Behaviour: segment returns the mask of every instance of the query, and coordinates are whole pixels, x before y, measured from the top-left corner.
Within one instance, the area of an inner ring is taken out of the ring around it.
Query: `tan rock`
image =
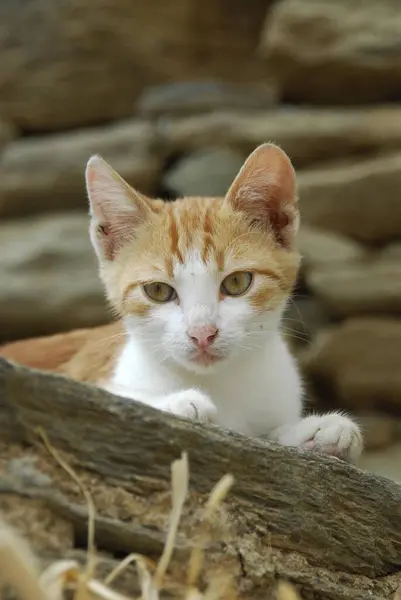
[[[321,335],[310,348],[308,356],[303,355],[303,366],[306,373],[321,386],[333,391],[340,405],[351,408],[390,410],[399,409],[401,405],[401,372],[400,367],[401,345],[401,320],[388,318],[361,318],[347,321]]]
[[[382,413],[371,411],[365,411],[363,412],[358,412],[355,416],[357,421],[363,432],[364,447],[365,451],[381,449],[390,445],[396,440],[396,428],[397,420],[393,417]]]
[[[347,103],[398,99],[401,93],[401,68],[399,38],[401,26],[401,14],[398,0],[365,0],[361,3],[350,0],[283,0],[276,3],[268,14],[262,41],[262,53],[267,60],[267,69],[276,76],[284,97],[291,101],[312,101],[316,103]]]
[[[401,242],[394,242],[384,247],[381,251],[377,253],[377,260],[387,263],[392,262],[396,262],[401,263]]]
[[[226,2],[210,0],[201,6],[192,0],[182,0],[134,2],[130,0],[97,0],[95,6],[85,0],[70,0],[66,3],[53,0],[32,0],[28,2],[0,2],[0,21],[2,29],[0,39],[1,70],[0,79],[0,115],[27,130],[49,130],[93,124],[133,115],[137,96],[148,84],[209,78],[220,78],[230,81],[255,81],[264,77],[265,67],[255,54],[255,40],[269,2],[257,2],[237,10],[227,10]]]
[[[330,268],[321,267],[307,271],[305,275],[307,287],[322,301],[331,314],[339,316],[344,316],[370,313],[393,314],[401,313],[401,263],[393,260],[384,261],[379,260],[368,263],[336,265]]]
[[[64,213],[60,215],[14,221],[0,225],[0,237],[2,244],[2,252],[0,258],[0,337],[2,341],[68,330],[76,327],[97,325],[106,322],[109,318],[102,288],[97,273],[96,261],[89,241],[87,216],[83,214]]]
[[[369,452],[362,455],[358,465],[361,468],[388,479],[401,483],[401,442],[387,448]]]
[[[157,138],[154,128],[146,122],[128,121],[113,125],[63,134],[20,139],[9,144],[0,157],[0,217],[11,217],[46,211],[62,210],[76,208],[86,210],[87,204],[84,185],[84,174],[86,163],[91,154],[99,153],[112,164],[115,169],[133,185],[142,191],[151,193],[155,191],[162,162],[157,145]]]
[[[401,236],[401,204],[400,200],[401,178],[401,152],[388,155],[384,155],[374,159],[359,161],[347,166],[334,166],[300,172],[298,178],[303,223],[344,234],[361,241],[372,242],[387,241]]]
[[[334,265],[339,265],[357,263],[367,260],[369,253],[362,245],[347,237],[341,234],[323,230],[318,228],[302,224],[297,237],[297,246],[303,258],[303,265],[306,270],[317,267],[330,267]]]
[[[205,114],[172,119],[165,118],[160,124],[160,132],[168,149],[174,153],[190,152],[204,146],[226,146],[248,154],[258,145],[267,141],[272,141],[280,145],[289,155],[297,167],[329,159],[384,149],[401,148],[401,106],[382,106],[374,107],[344,108],[333,109],[305,108],[282,108],[267,110],[238,111],[230,110],[211,112]]]
[[[13,139],[17,136],[17,132],[14,127],[10,124],[2,121],[0,121],[0,151],[2,151],[5,146]]]

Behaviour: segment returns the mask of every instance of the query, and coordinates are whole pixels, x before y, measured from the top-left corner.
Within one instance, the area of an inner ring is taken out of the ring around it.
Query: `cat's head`
[[[172,361],[195,372],[206,372],[231,358],[256,349],[269,336],[277,332],[284,306],[292,290],[299,264],[299,256],[294,247],[299,218],[294,170],[289,159],[283,151],[271,144],[264,144],[255,150],[246,161],[224,198],[186,198],[171,202],[150,199],[133,189],[99,156],[92,157],[87,166],[86,176],[91,216],[90,236],[100,263],[100,272],[111,304],[124,319],[128,332],[134,333],[160,360]]]

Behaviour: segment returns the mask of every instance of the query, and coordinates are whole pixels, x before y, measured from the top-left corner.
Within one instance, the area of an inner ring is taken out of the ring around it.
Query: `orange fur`
[[[167,203],[147,198],[132,189],[101,158],[96,158],[87,171],[87,183],[91,199],[92,221],[91,236],[100,259],[100,271],[110,302],[120,317],[131,315],[145,318],[151,315],[152,304],[141,291],[143,285],[152,281],[162,281],[173,285],[174,263],[183,263],[189,252],[196,250],[204,263],[213,262],[220,272],[252,271],[262,276],[262,283],[254,290],[250,289],[248,297],[255,310],[262,311],[285,300],[291,292],[295,281],[300,259],[293,247],[293,240],[298,224],[298,211],[292,165],[283,153],[273,146],[266,145],[251,155],[231,187],[225,199],[190,197]],[[31,367],[63,373],[81,381],[101,383],[108,378],[125,339],[122,323],[118,322],[104,327],[14,343],[0,349],[2,356]]]
[[[256,292],[249,295],[254,306],[261,309],[265,306],[274,291],[277,297],[277,288],[281,299],[290,293],[295,280],[299,262],[299,256],[295,251],[285,250],[277,245],[273,236],[256,227],[250,228],[245,216],[227,207],[222,198],[207,198],[191,197],[160,205],[160,201],[153,201],[157,209],[139,229],[137,237],[127,241],[114,260],[103,266],[102,273],[111,302],[119,315],[132,314],[143,316],[147,314],[150,306],[146,301],[136,297],[132,292],[148,281],[163,279],[169,282],[172,278],[174,260],[182,262],[185,255],[192,248],[198,249],[203,261],[214,259],[221,271],[231,266],[236,269],[250,269],[266,276],[265,293]]]
[[[0,347],[0,356],[9,360],[23,365],[30,368],[68,375],[77,380],[90,382],[98,379],[97,373],[104,375],[112,369],[117,353],[118,347],[124,343],[124,335],[121,323],[117,322],[107,325],[90,329],[81,329],[49,336],[18,341]]]
[[[117,322],[105,327],[100,327],[92,330],[91,334],[87,338],[85,342],[73,356],[60,367],[59,371],[64,374],[78,381],[90,383],[101,383],[105,382],[112,372],[120,350],[125,342],[125,333],[121,322]]]

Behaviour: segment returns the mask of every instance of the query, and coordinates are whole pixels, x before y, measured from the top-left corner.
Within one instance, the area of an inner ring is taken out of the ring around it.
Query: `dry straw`
[[[102,581],[95,578],[96,557],[95,546],[95,508],[92,498],[79,477],[51,445],[43,431],[39,431],[47,449],[57,462],[79,486],[86,500],[88,512],[88,528],[87,561],[83,568],[74,560],[56,560],[41,573],[36,560],[26,542],[13,530],[4,523],[0,523],[0,584],[12,586],[20,600],[64,600],[66,591],[70,591],[73,600],[159,600],[162,590],[169,592],[170,598],[186,600],[232,600],[236,597],[234,576],[229,573],[218,577],[212,577],[208,583],[204,592],[199,590],[199,580],[204,566],[205,548],[210,539],[210,524],[214,514],[226,496],[234,481],[232,475],[225,475],[214,487],[205,506],[199,537],[194,543],[188,566],[186,583],[183,587],[166,576],[172,557],[183,508],[188,493],[189,471],[187,453],[171,464],[172,507],[167,535],[163,552],[157,564],[145,556],[135,553],[129,555]],[[110,586],[129,564],[136,564],[141,592],[141,597],[126,596],[115,590]],[[280,583],[275,594],[276,600],[299,600],[299,596],[290,584]]]

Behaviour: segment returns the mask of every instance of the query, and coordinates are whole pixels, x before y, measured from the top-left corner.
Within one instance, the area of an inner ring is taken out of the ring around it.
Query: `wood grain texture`
[[[268,579],[283,576],[293,580],[302,590],[317,594],[309,597],[355,600],[389,598],[395,589],[401,564],[401,487],[389,480],[369,474],[336,459],[298,451],[179,419],[134,402],[128,402],[98,389],[56,376],[34,371],[0,360],[0,432],[2,464],[8,465],[7,449],[11,443],[38,460],[38,471],[46,473],[43,449],[36,444],[34,430],[38,425],[46,431],[54,447],[66,452],[70,463],[76,465],[91,483],[96,482],[107,490],[113,516],[98,514],[97,533],[101,547],[111,553],[127,553],[129,549],[159,554],[164,538],[163,527],[128,521],[119,498],[124,492],[142,501],[149,497],[149,511],[162,511],[166,520],[170,508],[165,494],[169,488],[170,464],[184,450],[188,452],[191,472],[191,496],[194,506],[201,501],[220,477],[229,472],[235,476],[235,484],[225,506],[231,536],[215,551],[220,562],[236,560],[246,597],[257,597]],[[0,476],[0,494],[16,494],[28,498],[43,498],[56,513],[75,524],[77,531],[84,531],[87,515],[83,504],[68,498],[65,474],[52,478],[50,486],[40,486],[6,474]],[[183,548],[190,537],[188,520],[183,529]],[[279,557],[271,569],[268,557],[276,552]]]

